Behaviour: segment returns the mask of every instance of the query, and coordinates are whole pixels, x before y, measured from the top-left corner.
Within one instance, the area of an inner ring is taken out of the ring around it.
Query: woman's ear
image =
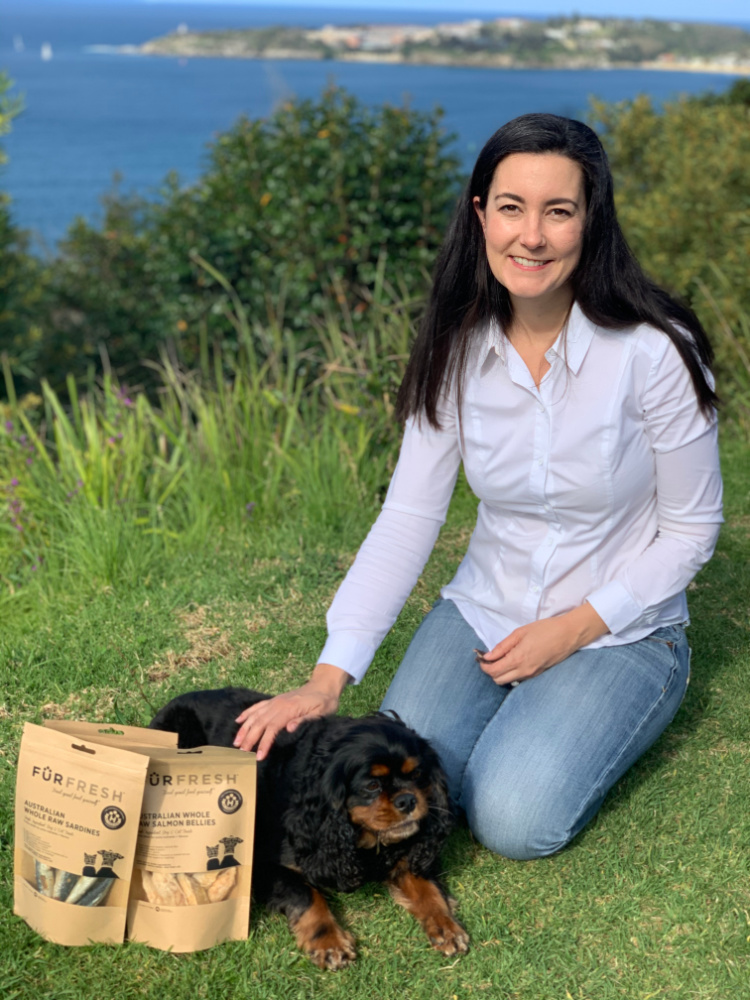
[[[479,196],[474,196],[472,201],[474,209],[482,227],[482,231],[486,233],[486,215],[485,210],[481,208],[481,201]]]

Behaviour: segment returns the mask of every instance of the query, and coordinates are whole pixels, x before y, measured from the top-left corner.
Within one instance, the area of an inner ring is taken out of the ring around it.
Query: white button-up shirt
[[[499,329],[492,325],[474,352],[466,376],[460,428],[455,402],[449,398],[440,409],[441,431],[414,417],[406,424],[400,455],[383,508],[328,612],[329,637],[318,661],[335,664],[359,681],[422,571],[446,516],[460,463],[479,502],[476,526],[464,559],[441,595],[454,601],[466,620],[490,650],[518,625],[564,613],[588,600],[610,631],[590,644],[590,648],[634,642],[663,625],[687,621],[686,586],[712,554],[722,519],[716,420],[701,413],[687,368],[666,334],[645,324],[622,332],[598,328],[574,305],[566,329],[546,355],[550,368],[537,388],[524,362]]]

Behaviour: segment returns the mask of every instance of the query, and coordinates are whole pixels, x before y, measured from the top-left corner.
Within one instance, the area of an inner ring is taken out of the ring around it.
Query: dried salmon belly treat
[[[158,898],[157,900],[161,905],[168,906],[179,906],[186,905],[186,900],[175,875],[169,872],[151,871],[151,881],[154,892]]]
[[[176,877],[183,894],[188,905],[198,905],[206,903],[209,901],[206,889],[194,880],[192,879],[191,875],[184,873],[179,873]]]
[[[208,898],[210,902],[217,902],[226,899],[237,881],[237,867],[232,867],[221,870],[212,884],[208,889]]]
[[[154,905],[167,906],[200,905],[223,901],[229,896],[237,881],[237,867],[216,871],[185,873],[173,873],[141,869],[141,879],[146,899]]]

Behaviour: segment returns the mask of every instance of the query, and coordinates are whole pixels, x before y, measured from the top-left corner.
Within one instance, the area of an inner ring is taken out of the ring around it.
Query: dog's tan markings
[[[318,968],[336,970],[347,967],[356,957],[353,937],[338,925],[323,896],[316,889],[312,889],[312,903],[304,912],[290,923],[298,945]]]
[[[390,771],[389,767],[383,764],[375,764],[371,766],[370,772],[371,776],[375,777],[379,777],[389,775]]]
[[[398,864],[391,873],[387,882],[389,890],[395,902],[402,906],[416,918],[426,932],[432,946],[446,956],[466,953],[469,949],[469,939],[467,933],[453,917],[450,904],[436,884],[409,871],[404,860]]]
[[[363,828],[357,846],[366,848],[397,843],[413,835],[418,831],[420,822],[429,812],[429,801],[421,789],[410,788],[416,799],[416,806],[408,816],[396,809],[388,795],[382,794],[372,803],[366,806],[355,806],[349,812],[350,821],[356,826]],[[367,833],[375,834],[373,838],[368,837]]]
[[[363,828],[356,843],[357,848],[364,849],[370,849],[378,847],[379,843],[377,835],[371,831]]]
[[[418,766],[419,762],[417,758],[411,757],[407,757],[404,761],[401,766],[401,772],[404,774],[408,774],[415,770]]]

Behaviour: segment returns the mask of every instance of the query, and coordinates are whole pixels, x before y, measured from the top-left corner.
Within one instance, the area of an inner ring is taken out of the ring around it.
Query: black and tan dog
[[[361,718],[330,716],[302,722],[294,733],[280,732],[267,758],[258,766],[258,796],[253,882],[255,898],[286,915],[300,947],[321,968],[339,969],[355,959],[354,938],[338,925],[321,891],[328,888],[347,893],[370,881],[385,882],[394,900],[416,916],[434,948],[448,956],[468,951],[468,936],[452,915],[450,900],[437,878],[439,853],[452,824],[445,779],[436,755],[427,742],[396,718],[379,713]],[[207,745],[232,746],[238,727],[234,720],[246,707],[270,696],[241,687],[182,694],[160,709],[150,726],[178,733],[181,749]]]

